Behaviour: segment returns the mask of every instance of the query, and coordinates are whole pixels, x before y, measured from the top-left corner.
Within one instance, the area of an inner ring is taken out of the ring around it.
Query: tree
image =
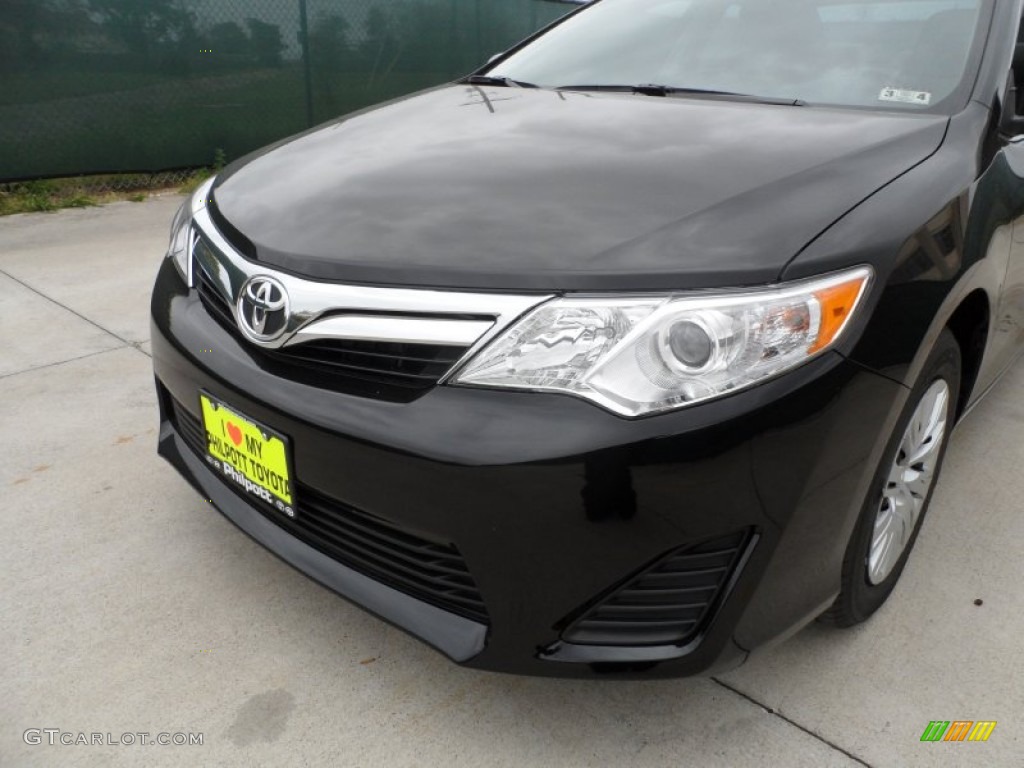
[[[87,0],[88,7],[111,38],[123,44],[127,50],[143,61],[151,62],[162,48],[178,49],[185,40],[196,40],[194,17],[174,0]]]
[[[340,14],[320,15],[311,27],[309,34],[309,48],[314,68],[319,72],[336,72],[345,68],[351,64],[351,52],[348,37],[351,25],[345,16]]]
[[[60,48],[84,31],[89,31],[91,23],[80,0],[0,0],[0,71],[10,71],[35,68],[50,63],[54,49]]]
[[[280,67],[282,63],[282,55],[285,47],[280,28],[276,25],[267,23],[254,18],[248,18],[246,21],[249,31],[251,49],[258,64],[262,66],[273,67]]]
[[[212,26],[206,33],[209,46],[216,56],[243,57],[250,55],[250,40],[240,26],[233,22],[224,22]]]
[[[459,25],[458,11],[453,15],[454,6],[432,2],[416,1],[397,6],[397,33],[402,45],[401,62],[404,69],[423,73],[430,72],[443,79],[450,72],[459,71],[459,65],[453,60],[458,53],[457,47],[454,43]],[[468,11],[464,3],[462,12],[473,18],[477,10]]]
[[[392,12],[379,6],[374,6],[369,11],[365,24],[365,39],[360,48],[361,57],[369,64],[370,71],[369,86],[380,76],[385,76],[391,72],[401,55],[403,47],[397,29],[397,20]]]

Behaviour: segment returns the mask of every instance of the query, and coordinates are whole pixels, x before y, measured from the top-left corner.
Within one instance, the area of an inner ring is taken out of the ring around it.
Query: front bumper
[[[907,392],[903,387],[830,353],[791,374],[728,398],[657,417],[629,421],[569,396],[438,387],[410,403],[386,402],[328,391],[269,375],[246,345],[213,320],[167,261],[158,276],[152,307],[153,358],[161,404],[160,452],[237,526],[303,572],[470,667],[538,675],[674,676],[701,673],[741,663],[750,650],[792,632],[827,606],[838,592],[843,553],[885,438]],[[228,488],[205,464],[178,424],[175,407],[197,415],[200,388],[291,438],[296,479],[318,495],[426,540],[447,544],[462,557],[486,610],[484,615],[446,610],[352,562],[340,562]],[[737,553],[692,635],[679,644],[643,638],[613,645],[571,628],[631,577],[675,551],[698,563],[703,542],[736,541]]]

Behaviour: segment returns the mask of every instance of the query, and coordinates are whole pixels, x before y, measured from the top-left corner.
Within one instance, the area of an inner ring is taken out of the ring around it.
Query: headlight
[[[188,286],[192,288],[192,253],[196,237],[193,226],[193,217],[195,213],[205,207],[213,181],[212,179],[206,182],[179,208],[172,222],[167,257],[172,259],[179,272]]]
[[[538,307],[484,348],[455,379],[455,384],[563,392],[586,398],[616,413],[633,417],[693,404],[742,390],[800,365],[836,344],[862,300],[874,273],[866,266],[818,278],[750,292],[621,298],[559,298]]]

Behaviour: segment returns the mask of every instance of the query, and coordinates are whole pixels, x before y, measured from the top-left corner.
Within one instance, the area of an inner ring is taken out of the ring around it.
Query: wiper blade
[[[683,95],[698,95],[715,96],[752,103],[793,106],[806,106],[808,102],[795,98],[777,97],[709,89],[691,88],[667,86],[645,86],[651,88],[663,88],[666,96],[678,94]]]
[[[533,89],[540,87],[535,84],[516,80],[508,77],[484,75],[470,75],[463,80],[464,83],[474,85],[486,85],[502,87],[530,88]]]
[[[611,92],[634,93],[645,95],[658,96],[668,96],[671,88],[667,86],[649,84],[641,85],[621,85],[601,84],[599,85],[570,85],[557,87],[556,90],[563,90],[587,92]]]
[[[720,90],[680,87],[656,84],[640,84],[638,85],[580,85],[560,86],[556,90],[633,93],[643,95],[659,97],[667,97],[677,95],[690,95],[716,97],[732,100],[763,104],[793,106],[806,106],[806,102],[799,99],[771,97]]]

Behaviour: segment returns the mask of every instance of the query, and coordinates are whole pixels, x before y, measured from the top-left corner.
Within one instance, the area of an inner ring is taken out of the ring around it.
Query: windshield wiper
[[[533,88],[539,88],[536,84],[515,80],[508,77],[484,75],[470,75],[463,80],[464,83],[474,85],[486,85],[502,87]]]
[[[642,84],[638,85],[580,85],[560,86],[556,90],[633,93],[643,95],[659,97],[667,97],[677,95],[690,95],[716,97],[720,97],[724,99],[763,104],[791,106],[806,106],[806,102],[798,99],[771,97],[720,90],[680,87],[656,84]]]

